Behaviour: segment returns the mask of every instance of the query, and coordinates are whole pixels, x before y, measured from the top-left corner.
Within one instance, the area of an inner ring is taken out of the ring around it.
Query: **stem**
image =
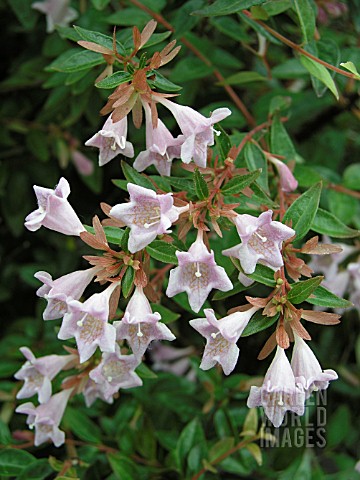
[[[330,184],[327,185],[327,188],[346,194],[355,198],[360,199],[360,192],[352,190],[340,185],[330,183]]]
[[[247,108],[236,93],[231,86],[224,84],[223,86],[225,90],[234,103],[244,116],[248,124],[252,127],[256,126],[256,121]],[[213,74],[217,79],[219,81],[224,83],[225,79],[221,73],[206,56],[203,55],[190,41],[183,37],[179,40],[201,60],[208,66],[213,67]],[[170,31],[175,32],[175,28],[160,14],[152,10],[137,0],[130,0],[131,3],[152,16],[157,22],[161,24]]]
[[[332,65],[325,61],[324,61],[308,52],[298,45],[276,31],[274,30],[265,23],[260,20],[253,18],[250,12],[244,9],[243,13],[250,18],[260,25],[271,34],[282,42],[298,52],[331,70],[332,70],[342,75],[352,79],[359,80],[357,76],[349,72],[347,72]]]
[[[247,439],[240,442],[229,450],[212,461],[209,463],[212,465],[219,463],[229,456],[231,455],[240,449],[244,448],[246,445],[255,441],[259,438],[258,435],[256,435],[252,437]],[[191,480],[198,480],[207,470],[207,468],[203,468],[197,473],[193,476]]]

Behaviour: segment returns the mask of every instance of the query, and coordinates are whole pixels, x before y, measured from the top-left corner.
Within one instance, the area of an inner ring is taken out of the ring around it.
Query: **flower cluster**
[[[297,254],[321,254],[337,252],[329,245],[318,245],[317,237],[309,240],[301,250],[291,244],[299,232],[284,215],[296,198],[297,182],[286,162],[267,152],[264,158],[272,165],[280,206],[271,210],[263,203],[229,203],[245,198],[250,200],[256,191],[267,201],[267,194],[254,184],[261,171],[250,172],[236,164],[241,147],[231,147],[222,158],[219,154],[213,159],[210,147],[215,143],[215,135],[224,135],[213,126],[232,114],[228,108],[217,108],[208,118],[188,106],[177,104],[153,89],[153,71],[165,64],[177,53],[173,42],[152,58],[136,64],[134,59],[139,49],[147,42],[156,26],[151,21],[141,34],[134,31],[134,51],[127,60],[107,48],[106,58],[122,60],[132,80],[119,84],[101,112],[109,115],[102,129],[84,144],[98,148],[100,167],[120,155],[132,160],[136,150],[127,139],[128,116],[131,111],[135,127],[141,126],[143,111],[145,115],[146,149],[138,153],[131,168],[127,163],[126,185],[129,201],[113,205],[101,204],[108,218],[102,223],[95,216],[92,228],[85,227],[68,201],[70,186],[64,177],[54,189],[33,186],[39,207],[25,218],[25,226],[31,231],[44,227],[63,234],[75,236],[96,250],[96,254],[85,257],[91,268],[75,271],[54,280],[48,272],[40,271],[34,275],[43,284],[36,293],[47,302],[43,317],[45,321],[62,319],[57,338],[72,341],[72,347],[65,347],[70,355],[53,355],[37,358],[25,346],[21,350],[27,360],[15,377],[25,382],[16,397],[22,399],[38,395],[39,407],[27,402],[16,410],[29,416],[27,422],[35,431],[35,446],[50,438],[57,447],[66,439],[59,426],[68,401],[72,395],[82,394],[88,407],[97,399],[112,403],[120,390],[142,386],[139,367],[150,345],[155,341],[154,365],[183,374],[189,367],[187,359],[181,358],[184,352],[196,351],[192,348],[179,351],[157,342],[175,341],[175,337],[154,305],[160,301],[163,287],[167,298],[187,296],[190,311],[201,316],[190,321],[191,327],[207,340],[199,368],[207,370],[219,364],[226,376],[237,366],[240,351],[237,344],[248,329],[263,330],[255,326],[269,318],[277,325],[259,356],[264,359],[276,346],[276,353],[261,387],[251,386],[248,407],[263,406],[268,417],[276,427],[280,426],[287,410],[303,415],[305,401],[314,390],[326,388],[338,375],[332,370],[323,370],[305,341],[311,339],[301,320],[330,325],[340,322],[337,314],[309,311],[298,307],[307,297],[297,291],[297,282],[302,275],[310,277],[313,272]],[[208,302],[212,289],[221,296],[233,291],[237,276],[244,291],[260,278],[273,291],[265,298],[246,296],[247,303],[233,308],[219,320]],[[173,116],[181,133],[175,138],[158,116],[158,105],[166,108]],[[171,191],[173,159],[181,159],[177,166],[192,175],[192,183],[186,178],[177,178],[175,183],[181,187]],[[48,21],[60,23],[70,15],[66,1],[62,18],[50,13],[51,1],[41,4],[42,11],[48,8]],[[53,395],[52,380],[62,371],[71,369],[76,372],[63,379],[60,392]],[[210,246],[215,234],[224,239],[217,257]],[[350,264],[347,272],[359,283],[359,264]],[[148,177],[138,174],[152,165],[161,176]],[[124,299],[129,298],[124,313],[118,309],[121,292]],[[292,340],[294,344],[291,365],[285,352]],[[85,292],[94,284],[102,290],[89,296]],[[97,51],[92,42],[79,42],[87,49]],[[339,256],[332,266],[334,273],[344,257]],[[222,237],[225,230],[231,230],[230,243]],[[167,264],[164,268],[157,268],[156,260]],[[178,360],[176,365],[165,364],[169,360]],[[308,297],[320,283],[315,277],[314,287]],[[113,239],[105,231],[110,225]],[[237,234],[241,242],[229,248],[236,241]]]

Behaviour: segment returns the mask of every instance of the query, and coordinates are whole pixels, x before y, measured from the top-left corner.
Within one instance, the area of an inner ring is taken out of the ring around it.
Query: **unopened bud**
[[[284,279],[278,278],[276,282],[278,286],[279,285],[283,285],[284,281],[282,280]]]
[[[283,307],[281,306],[283,305],[277,305],[276,310],[277,312],[281,312]]]

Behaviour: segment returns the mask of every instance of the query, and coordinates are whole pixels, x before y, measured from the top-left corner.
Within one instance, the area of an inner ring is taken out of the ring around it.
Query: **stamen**
[[[254,232],[255,235],[259,238],[260,238],[263,243],[264,243],[268,240],[267,237],[261,235],[257,232]]]
[[[114,141],[110,148],[114,151],[115,151],[117,147],[117,143],[115,138]],[[123,146],[122,148],[124,148]],[[121,140],[120,141],[121,143]]]
[[[314,392],[316,392],[320,389],[319,388],[315,386],[313,389]]]
[[[167,151],[166,149],[165,153],[165,157],[166,155],[167,162],[172,162],[172,160],[171,160]]]
[[[220,332],[216,332],[218,333],[211,333],[211,336],[214,340]]]
[[[81,320],[77,322],[77,326],[82,327],[83,325],[84,319]]]
[[[113,377],[109,376],[107,376],[108,383],[109,381],[110,383],[113,379]]]
[[[30,430],[34,429],[35,425],[35,423],[31,423],[33,424],[29,424],[29,428]]]
[[[284,404],[283,400],[282,399],[282,390],[280,393],[280,397],[278,402],[277,402],[279,406],[283,406]]]
[[[221,131],[216,130],[214,127],[211,127],[211,129],[214,133],[216,136],[220,136],[221,135]]]
[[[141,323],[138,324],[138,329],[137,336],[139,337],[143,337],[143,332],[142,334],[141,329],[140,327]]]
[[[149,228],[154,225],[155,225],[160,222],[160,219],[157,220],[151,223],[144,223],[143,227],[147,229]],[[150,217],[150,221],[151,220],[159,217]]]
[[[199,262],[196,262],[197,269],[195,273],[195,276],[198,278],[202,276],[201,271],[200,273]]]

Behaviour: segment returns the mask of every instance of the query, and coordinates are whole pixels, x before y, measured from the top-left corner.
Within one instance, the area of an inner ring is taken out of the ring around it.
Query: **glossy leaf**
[[[257,333],[270,327],[277,321],[279,317],[279,313],[272,317],[268,317],[264,315],[262,315],[262,311],[258,310],[253,316],[244,330],[241,336],[246,337]]]
[[[132,77],[129,73],[122,71],[118,71],[105,78],[99,82],[94,85],[98,88],[107,89],[111,89],[115,88],[121,84],[128,82],[132,79]]]
[[[167,264],[172,264],[177,265],[178,261],[175,253],[178,249],[171,244],[160,240],[156,240],[146,247],[146,250],[151,257],[157,260]]]
[[[311,278],[304,281],[300,281],[293,284],[291,284],[291,289],[287,295],[288,300],[293,304],[297,304],[301,303],[307,299],[320,284],[324,277],[319,276],[317,277]]]
[[[224,185],[221,190],[223,194],[227,195],[231,195],[239,193],[243,190],[248,186],[250,186],[253,182],[257,180],[262,171],[259,169],[248,174],[235,176],[229,182]]]
[[[313,291],[312,295],[305,301],[314,305],[322,306],[330,308],[348,308],[352,306],[352,303],[344,299],[339,297],[328,290],[324,286],[319,286]]]
[[[313,221],[311,225],[311,229],[315,232],[327,235],[331,237],[340,238],[352,238],[360,236],[360,231],[351,228],[346,225],[333,214],[323,209],[319,208]]]

